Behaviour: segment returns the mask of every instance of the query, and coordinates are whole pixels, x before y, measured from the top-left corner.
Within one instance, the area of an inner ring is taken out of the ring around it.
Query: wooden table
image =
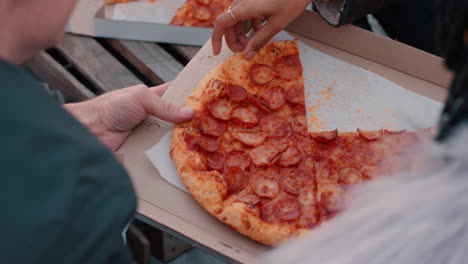
[[[125,87],[143,83],[149,86],[155,86],[174,79],[188,62],[198,52],[199,47],[163,44],[124,40],[101,39],[72,35],[66,35],[62,42],[52,49],[42,52],[30,60],[25,66],[42,81],[49,84],[50,88],[61,91],[69,102],[76,102],[88,99],[100,94]]]
[[[34,57],[26,63],[26,68],[43,82],[48,84],[51,89],[61,91],[67,102],[79,102],[113,90],[143,83],[149,86],[155,86],[173,80],[188,62],[193,58],[200,48],[189,46],[152,43],[138,41],[103,39],[72,35],[66,35],[62,42],[53,48],[42,52]],[[163,261],[167,261],[188,249],[195,243],[183,235],[141,215],[137,215],[138,220],[145,225],[144,232],[151,244],[152,253]],[[197,247],[210,251],[202,245],[197,244]],[[230,260],[217,255],[230,263]]]

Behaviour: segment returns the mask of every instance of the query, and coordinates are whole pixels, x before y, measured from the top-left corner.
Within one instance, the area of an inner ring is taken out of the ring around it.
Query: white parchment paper
[[[185,0],[140,0],[133,2],[120,4],[116,4],[112,18],[112,19],[117,20],[133,21],[164,24],[169,24],[175,14],[176,10],[184,4]]]
[[[299,42],[301,61],[304,68],[306,104],[307,108],[308,126],[309,132],[332,130],[337,128],[342,132],[355,131],[356,127],[367,130],[390,129],[412,129],[428,127],[436,124],[442,107],[441,103],[407,90],[388,80],[374,73],[337,59],[314,49],[304,44]],[[164,179],[186,192],[186,190],[178,175],[173,162],[169,155],[171,132],[163,137],[159,143],[145,153]],[[293,39],[287,33],[281,33],[273,40],[280,40]]]
[[[158,170],[161,176],[173,185],[184,191],[188,192],[185,187],[178,175],[175,165],[169,154],[172,132],[168,132],[160,141],[159,143],[147,151],[145,152],[147,156],[151,162]]]
[[[354,131],[358,128],[369,130],[387,129],[394,130],[423,128],[435,125],[442,107],[441,103],[408,90],[374,73],[335,58],[311,48],[299,42],[302,63],[304,68],[305,86],[305,92],[308,120],[308,128],[310,132],[332,130],[336,128],[342,132],[349,132]]]

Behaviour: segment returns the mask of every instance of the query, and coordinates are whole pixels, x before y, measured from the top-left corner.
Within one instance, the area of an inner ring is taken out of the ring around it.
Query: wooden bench
[[[50,89],[60,91],[64,96],[67,102],[80,102],[110,91],[142,83],[148,86],[155,86],[173,80],[198,51],[199,47],[163,44],[124,40],[102,39],[72,35],[66,35],[62,42],[53,48],[42,52],[28,61],[24,66],[43,82],[48,84]],[[161,231],[148,221],[135,220],[135,225],[131,227],[132,237],[129,241],[130,246],[137,249],[133,250],[139,252],[137,256],[139,263],[147,263],[149,258],[144,250],[150,247],[152,255],[163,261],[172,259],[192,247],[190,240],[179,239],[172,235],[170,230]],[[180,233],[176,236],[180,238]]]
[[[101,39],[71,35],[66,35],[63,41],[54,48],[42,52],[27,63],[26,67],[42,81],[49,84],[51,88],[61,91],[68,100],[75,102],[85,100],[106,92],[141,83],[151,86],[158,85],[174,79],[191,58],[198,52],[199,48],[188,46],[151,43],[138,41]]]

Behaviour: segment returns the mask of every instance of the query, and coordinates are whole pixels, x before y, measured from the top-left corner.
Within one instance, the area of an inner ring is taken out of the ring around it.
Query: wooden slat
[[[183,65],[180,63],[161,47],[154,43],[124,40],[108,40],[107,42],[127,60],[140,72],[155,85],[174,80],[183,68]]]
[[[142,83],[141,81],[115,58],[94,39],[89,37],[70,35],[66,35],[63,41],[57,46],[57,50],[71,63],[98,89],[103,92],[106,92]]]
[[[48,84],[50,88],[60,91],[68,101],[81,101],[92,98],[96,96],[82,84],[56,61],[48,54],[43,51],[29,60],[28,60],[24,66],[43,82]]]
[[[176,51],[177,51],[188,61],[190,61],[198,52],[201,48],[201,47],[190,46],[184,45],[172,45]]]

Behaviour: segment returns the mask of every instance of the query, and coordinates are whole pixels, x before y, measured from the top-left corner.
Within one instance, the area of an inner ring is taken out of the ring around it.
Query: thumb
[[[185,122],[190,120],[194,117],[195,113],[194,108],[181,107],[163,100],[157,96],[150,98],[150,102],[144,105],[148,114],[153,115],[163,120],[173,123],[178,123]]]
[[[279,20],[273,17],[267,21],[255,34],[249,41],[247,46],[244,52],[246,59],[250,59],[255,55],[257,51],[267,43],[278,33],[284,28]]]
[[[241,1],[235,0],[232,5],[232,9],[229,11],[223,13],[217,17],[214,26],[211,39],[212,40],[213,54],[217,56],[220,52],[222,47],[222,37],[226,35],[230,28],[234,28],[236,26],[241,27],[243,23],[242,22],[255,18],[255,8],[252,8],[252,2],[246,1]]]
[[[170,82],[167,82],[158,86],[150,87],[149,89],[158,96],[160,97],[163,96],[163,95],[170,86],[172,82],[173,81],[168,81]]]

